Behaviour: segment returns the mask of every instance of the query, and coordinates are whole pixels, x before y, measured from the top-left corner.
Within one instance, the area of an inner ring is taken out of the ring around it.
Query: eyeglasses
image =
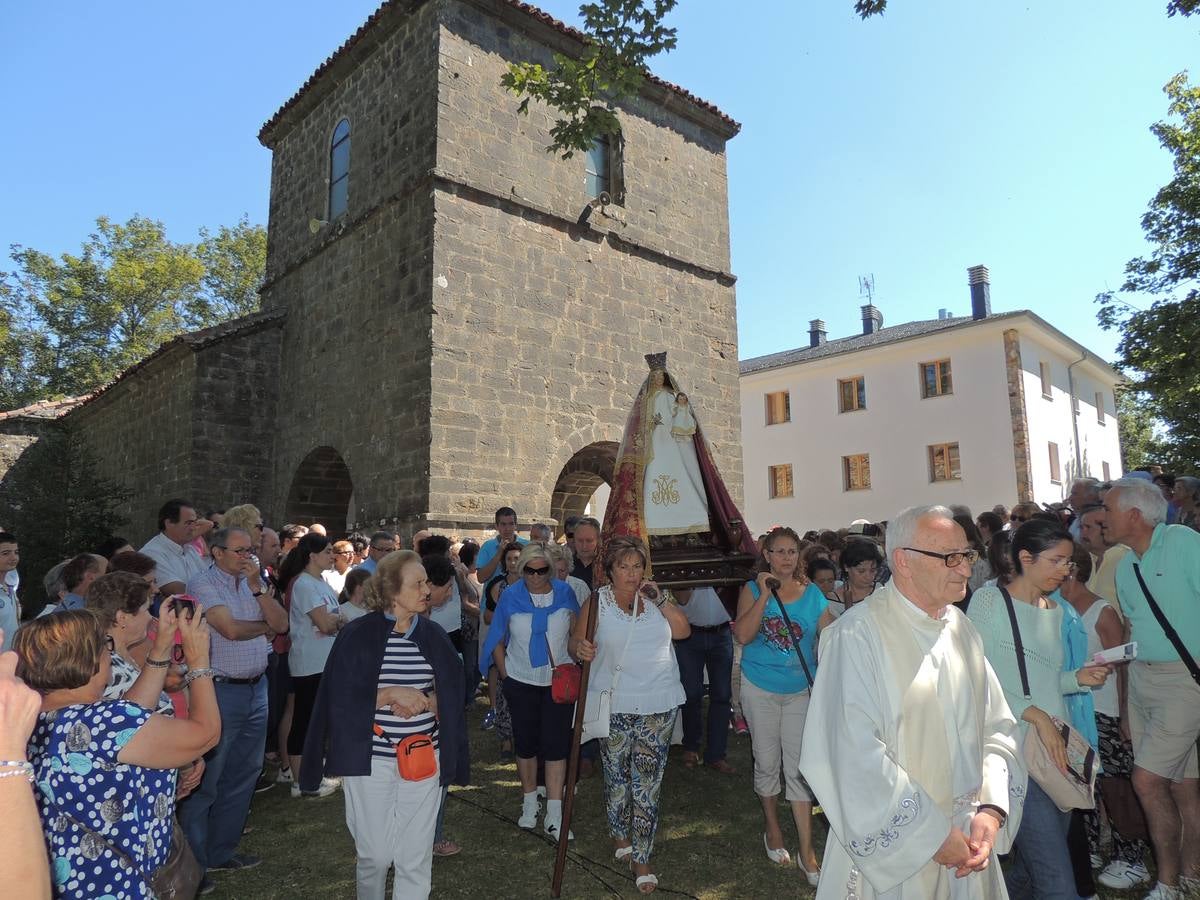
[[[1066,568],[1069,572],[1074,571],[1077,567],[1075,563],[1068,557],[1055,559],[1056,558],[1046,557],[1043,559],[1048,563],[1056,568]]]
[[[976,550],[957,551],[944,554],[905,546],[903,550],[917,553],[928,557],[941,559],[948,568],[954,568],[964,563],[972,566],[980,558]]]
[[[214,545],[216,549],[221,549],[239,556],[246,556],[252,553],[252,548],[248,547],[235,548],[231,548],[224,545]]]
[[[526,565],[523,569],[524,575],[543,576],[548,574],[551,570],[550,566],[539,567],[537,568]]]

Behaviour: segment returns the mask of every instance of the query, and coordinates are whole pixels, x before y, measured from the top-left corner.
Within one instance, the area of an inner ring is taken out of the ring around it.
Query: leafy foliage
[[[663,26],[662,20],[675,7],[677,0],[601,0],[581,5],[582,31],[590,38],[578,58],[555,52],[552,69],[533,62],[512,63],[501,79],[503,85],[522,99],[517,111],[527,116],[531,100],[541,101],[559,114],[551,130],[552,142],[546,150],[561,153],[564,160],[589,149],[599,137],[619,131],[611,105],[636,95],[644,81],[647,59],[676,47],[676,29]]]
[[[1132,390],[1119,388],[1115,391],[1116,411],[1118,422],[1123,471],[1129,472],[1141,466],[1152,464],[1168,465],[1164,458],[1166,454],[1161,442],[1155,434],[1155,417],[1153,405],[1144,395],[1140,396]]]
[[[15,244],[10,251],[15,270],[0,274],[0,403],[6,409],[40,400],[84,393],[111,381],[115,376],[185,330],[204,327],[253,310],[257,305],[256,289],[265,269],[265,230],[242,219],[235,228],[222,227],[214,236],[203,230],[198,246],[169,241],[162,223],[136,215],[123,225],[101,216],[78,254],[64,253],[57,259],[43,252]]]
[[[1156,300],[1147,310],[1134,309],[1111,292],[1098,295],[1100,325],[1107,329],[1121,328],[1122,336],[1118,348],[1118,363],[1132,377],[1132,391],[1168,429],[1159,450],[1178,468],[1194,469],[1200,458],[1200,358],[1194,352],[1200,341],[1200,292],[1193,287],[1180,299],[1173,295]],[[1124,290],[1163,294],[1192,285],[1200,274],[1200,88],[1190,85],[1185,72],[1171,79],[1164,89],[1170,100],[1169,113],[1172,118],[1151,126],[1163,147],[1174,156],[1174,178],[1156,194],[1141,222],[1153,249],[1149,257],[1139,257],[1127,263]]]

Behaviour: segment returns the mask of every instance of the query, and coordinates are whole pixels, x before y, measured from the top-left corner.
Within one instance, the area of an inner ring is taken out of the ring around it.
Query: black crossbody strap
[[[790,641],[799,659],[810,688],[813,686],[814,681],[813,676],[799,644],[792,629],[792,624],[785,607],[776,590],[772,588],[772,595],[780,609]]]
[[[1166,636],[1185,665],[1194,681],[1200,686],[1200,668],[1188,651],[1182,640],[1153,597],[1140,571],[1138,564],[1134,562],[1133,567],[1135,575],[1146,598],[1150,609]]]
[[[1023,692],[1025,699],[1031,699],[1031,694],[1027,672],[1024,649],[1015,611],[1014,602],[1010,594],[1003,586],[999,588],[1005,601],[1016,651],[1017,661]]]

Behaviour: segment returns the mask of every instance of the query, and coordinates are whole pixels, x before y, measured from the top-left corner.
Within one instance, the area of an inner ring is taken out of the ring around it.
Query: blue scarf
[[[547,633],[549,616],[562,608],[576,614],[580,609],[575,593],[565,581],[551,580],[553,600],[550,606],[542,608],[534,605],[523,578],[506,588],[499,597],[482,654],[482,660],[490,660],[495,647],[503,640],[507,646],[508,622],[511,616],[518,614],[530,614],[532,618],[531,635],[529,647],[529,661],[535,668],[550,664]]]
[[[1088,663],[1088,640],[1080,615],[1057,589],[1050,596],[1063,611],[1061,636],[1064,652],[1064,670],[1075,671]],[[1095,718],[1094,700],[1091,688],[1085,688],[1077,692],[1064,695],[1064,701],[1073,727],[1085,737],[1093,748],[1098,748],[1098,733]]]

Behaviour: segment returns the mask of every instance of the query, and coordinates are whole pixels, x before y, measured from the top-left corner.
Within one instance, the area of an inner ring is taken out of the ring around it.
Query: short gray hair
[[[239,527],[224,527],[212,533],[212,541],[214,546],[222,547],[226,546],[230,537],[235,534],[242,534],[251,540],[252,547],[253,545],[253,537],[247,529]]]
[[[930,517],[953,521],[953,511],[944,505],[925,505],[911,507],[904,509],[888,522],[886,533],[886,553],[889,564],[895,551],[913,545],[921,520]]]
[[[1157,525],[1166,522],[1168,504],[1157,484],[1145,479],[1125,477],[1113,482],[1112,489],[1120,491],[1114,498],[1117,508],[1126,512],[1135,509],[1139,511],[1144,522],[1150,525]]]
[[[1193,501],[1200,499],[1200,479],[1192,476],[1181,476],[1176,479],[1176,485],[1182,484],[1187,492],[1191,495]]]

